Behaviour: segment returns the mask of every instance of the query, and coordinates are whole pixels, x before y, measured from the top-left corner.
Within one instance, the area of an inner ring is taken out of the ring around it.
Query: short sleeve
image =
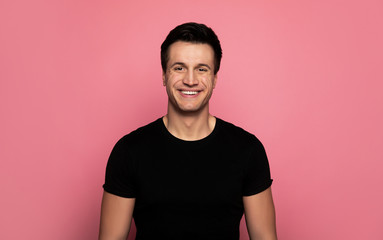
[[[250,152],[248,160],[245,167],[245,173],[243,189],[243,196],[248,196],[256,194],[261,192],[265,190],[271,186],[273,180],[271,178],[270,173],[270,169],[268,159],[264,148],[261,142],[255,137],[254,143]]]
[[[136,198],[135,176],[134,165],[133,159],[129,155],[129,144],[127,140],[127,135],[118,141],[114,147],[109,157],[108,162],[106,167],[105,182],[103,186],[104,190],[109,193],[122,197],[129,198]]]

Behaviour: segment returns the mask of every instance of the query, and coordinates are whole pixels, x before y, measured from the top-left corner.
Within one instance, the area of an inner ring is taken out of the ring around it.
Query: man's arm
[[[135,198],[125,198],[114,195],[104,191],[102,202],[101,211],[101,217],[99,233],[99,240],[126,240],[129,232],[131,223],[134,206],[135,202]]]
[[[250,240],[277,240],[276,228],[275,219],[275,211],[272,197],[271,188],[269,188],[257,194],[250,196],[244,196],[243,199],[244,207],[246,222]]]

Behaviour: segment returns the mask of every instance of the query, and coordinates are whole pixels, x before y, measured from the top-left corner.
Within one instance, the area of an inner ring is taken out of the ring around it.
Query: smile
[[[182,91],[181,90],[182,94],[189,95],[194,95],[198,94],[198,91]]]

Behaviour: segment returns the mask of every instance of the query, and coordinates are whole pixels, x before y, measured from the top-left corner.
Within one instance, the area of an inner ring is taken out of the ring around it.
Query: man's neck
[[[171,134],[176,137],[180,139],[188,141],[199,140],[204,138],[208,136],[213,130],[215,126],[216,121],[215,117],[210,114],[207,107],[204,111],[193,113],[187,113],[181,114],[168,108],[168,113],[163,117],[163,121],[166,127]]]

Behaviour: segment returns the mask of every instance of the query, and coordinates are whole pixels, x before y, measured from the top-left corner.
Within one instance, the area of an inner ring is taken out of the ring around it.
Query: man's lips
[[[182,96],[189,97],[197,96],[201,91],[202,90],[181,90],[183,89],[179,90]]]
[[[181,91],[183,94],[188,95],[193,95],[198,94],[198,91]]]

